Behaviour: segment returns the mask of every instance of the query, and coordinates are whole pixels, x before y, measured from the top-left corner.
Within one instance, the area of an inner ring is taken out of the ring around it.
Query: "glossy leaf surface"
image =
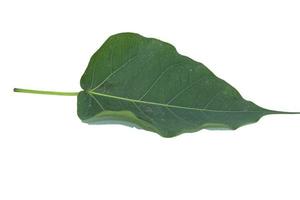
[[[243,125],[258,121],[262,116],[279,112],[267,110],[258,106],[253,103],[242,98],[238,91],[223,80],[217,77],[204,65],[178,53],[172,45],[153,38],[148,38],[132,33],[121,33],[110,37],[92,57],[86,70],[81,79],[81,86],[83,90],[78,94],[78,115],[82,121],[92,124],[118,123],[133,126],[155,132],[164,137],[172,137],[187,132],[194,132],[204,128],[209,129],[235,129]]]

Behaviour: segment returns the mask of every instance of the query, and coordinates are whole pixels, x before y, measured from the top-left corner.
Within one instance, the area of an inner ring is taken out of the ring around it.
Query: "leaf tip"
[[[271,110],[266,114],[300,114],[300,112],[295,112],[281,111],[275,111]]]

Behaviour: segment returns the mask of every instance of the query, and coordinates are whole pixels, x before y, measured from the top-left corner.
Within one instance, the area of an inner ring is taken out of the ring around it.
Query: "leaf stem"
[[[50,91],[38,90],[24,89],[18,88],[14,88],[13,91],[15,92],[28,93],[35,94],[52,95],[69,96],[77,96],[78,94],[78,92],[66,92]]]

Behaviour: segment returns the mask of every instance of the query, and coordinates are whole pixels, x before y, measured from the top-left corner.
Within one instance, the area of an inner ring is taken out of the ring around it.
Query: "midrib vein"
[[[217,110],[205,109],[188,107],[173,105],[169,104],[165,104],[153,102],[145,101],[134,99],[126,98],[118,96],[110,95],[96,92],[92,91],[84,91],[91,95],[101,96],[119,100],[121,100],[136,103],[137,103],[160,106],[168,108],[174,108],[190,110],[201,111],[211,112],[226,113],[254,113],[263,112],[261,111],[235,111],[221,110]]]

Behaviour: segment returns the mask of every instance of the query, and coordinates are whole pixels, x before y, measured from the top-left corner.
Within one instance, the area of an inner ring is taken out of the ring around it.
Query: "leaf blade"
[[[129,112],[136,126],[155,132],[165,137],[172,137],[185,132],[193,132],[205,128],[218,128],[235,129],[243,125],[256,122],[263,116],[273,113],[242,98],[238,91],[223,80],[218,78],[208,69],[204,65],[178,53],[172,45],[153,38],[146,38],[140,35],[132,33],[121,33],[110,37],[92,57],[87,69],[81,79],[81,85],[86,96],[78,95],[78,116],[84,121],[88,123],[97,116],[100,122],[106,121],[100,115],[109,112],[113,120],[114,116],[119,123],[126,123],[129,119],[123,115],[119,115],[120,112]],[[93,109],[100,104],[106,110]]]

